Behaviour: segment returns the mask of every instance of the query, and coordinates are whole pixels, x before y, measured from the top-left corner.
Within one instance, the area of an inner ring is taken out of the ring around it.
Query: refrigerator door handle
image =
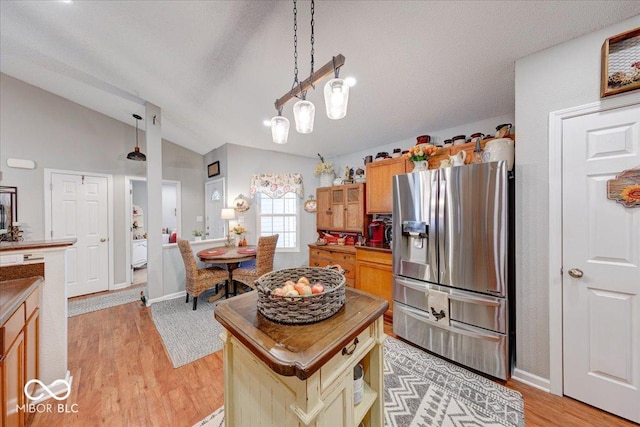
[[[428,285],[424,285],[410,281],[401,279],[396,277],[395,282],[406,287],[417,291],[428,293],[429,289]]]
[[[434,277],[436,281],[439,281],[438,262],[438,249],[436,240],[438,234],[436,229],[436,232],[432,232],[429,236],[428,241],[428,260],[431,271],[430,277]],[[438,181],[439,171],[435,170],[432,177],[430,200],[429,199],[430,205],[429,207],[430,211],[430,226],[436,225],[436,219],[438,203],[438,190],[437,185]]]
[[[445,229],[445,206],[447,182],[445,179],[445,173],[443,172],[440,178],[440,187],[438,193],[438,228],[437,232],[439,260],[440,260],[439,267],[439,273],[437,277],[439,283],[442,283],[446,272],[448,271],[448,267],[447,259],[445,255],[446,236]]]
[[[479,297],[480,296],[474,296],[462,295],[451,292],[449,295],[449,299],[452,300],[463,302],[492,307],[500,307],[500,302],[492,299]]]

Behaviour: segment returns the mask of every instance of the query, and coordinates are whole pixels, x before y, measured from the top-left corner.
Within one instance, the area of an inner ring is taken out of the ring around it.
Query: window
[[[298,237],[299,231],[299,206],[298,197],[294,192],[289,192],[278,198],[272,198],[264,194],[257,194],[258,199],[258,228],[260,236],[269,236],[275,234],[279,234],[277,245],[277,249],[283,251],[299,251],[299,241]]]

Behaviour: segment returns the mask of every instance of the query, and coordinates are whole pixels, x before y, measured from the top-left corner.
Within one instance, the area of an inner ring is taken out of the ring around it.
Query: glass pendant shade
[[[315,106],[310,101],[304,100],[300,100],[294,105],[293,110],[295,119],[296,127],[297,132],[305,134],[313,131],[314,122],[315,114]]]
[[[329,119],[337,120],[346,116],[349,94],[349,86],[344,79],[334,78],[327,82],[324,88],[324,95],[327,115]]]
[[[278,115],[271,119],[271,126],[273,142],[279,144],[285,144],[287,143],[290,124],[288,119],[286,117]]]

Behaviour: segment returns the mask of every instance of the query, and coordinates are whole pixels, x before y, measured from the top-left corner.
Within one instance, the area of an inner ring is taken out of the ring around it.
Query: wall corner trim
[[[511,379],[531,386],[538,389],[550,393],[550,380],[522,370],[517,368],[516,367],[512,373]]]

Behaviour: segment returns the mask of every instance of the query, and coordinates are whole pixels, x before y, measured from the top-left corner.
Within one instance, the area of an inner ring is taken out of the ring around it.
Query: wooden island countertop
[[[43,277],[31,277],[12,280],[2,281],[0,283],[0,325],[3,325],[16,310],[38,286],[40,286],[43,281]]]
[[[379,297],[346,287],[345,305],[333,316],[320,322],[303,325],[284,325],[270,321],[257,311],[257,293],[253,292],[219,303],[215,311],[215,317],[229,333],[239,340],[250,351],[276,373],[285,376],[295,376],[302,380],[307,379],[346,346],[351,345],[354,338],[379,318],[388,309],[388,303]]]

